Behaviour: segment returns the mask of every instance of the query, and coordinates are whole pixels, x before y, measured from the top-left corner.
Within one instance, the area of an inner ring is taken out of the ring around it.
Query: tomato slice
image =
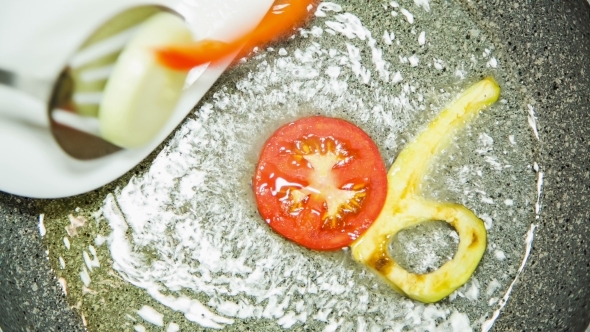
[[[320,116],[314,116],[300,119],[282,126],[268,139],[261,153],[253,181],[253,186],[260,215],[274,231],[295,242],[310,249],[325,250],[336,250],[347,246],[364,232],[378,216],[385,201],[387,190],[386,168],[377,147],[368,135],[358,127],[344,120]]]

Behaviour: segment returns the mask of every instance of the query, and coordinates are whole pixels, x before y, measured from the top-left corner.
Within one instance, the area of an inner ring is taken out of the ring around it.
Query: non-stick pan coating
[[[495,331],[584,331],[590,320],[590,159],[590,5],[585,1],[530,1],[471,1],[468,6],[472,15],[491,36],[495,37],[494,44],[503,49],[516,66],[526,93],[534,99],[541,139],[539,163],[545,173],[542,211],[531,257],[499,319],[494,326]],[[83,330],[81,323],[68,307],[60,288],[50,269],[37,227],[38,214],[45,212],[46,201],[21,198],[0,193],[0,327],[5,331],[72,331]],[[114,190],[111,185],[77,198],[76,202],[90,202],[103,197],[105,192]],[[130,173],[138,172],[145,167],[145,163]]]

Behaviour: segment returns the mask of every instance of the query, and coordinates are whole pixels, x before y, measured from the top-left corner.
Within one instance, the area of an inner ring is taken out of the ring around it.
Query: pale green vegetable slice
[[[378,218],[366,232],[351,245],[353,259],[366,265],[373,271],[384,278],[395,290],[411,298],[424,302],[435,302],[441,300],[468,281],[478,265],[486,249],[487,234],[483,222],[472,212],[461,205],[428,201],[420,196],[419,187],[434,159],[451,141],[456,131],[463,127],[482,110],[498,100],[500,93],[500,88],[492,78],[486,78],[467,89],[435,119],[427,127],[419,136],[402,151],[388,172],[388,191],[386,201]],[[455,228],[460,238],[458,249],[453,259],[442,265],[439,269],[427,274],[417,274],[406,271],[393,259],[388,251],[390,239],[402,230],[420,223],[435,220],[445,221]]]
[[[104,139],[124,148],[137,148],[151,141],[160,131],[166,123],[173,111],[181,95],[187,73],[168,69],[158,64],[153,51],[158,47],[173,44],[181,44],[191,42],[193,38],[189,29],[181,18],[170,13],[158,13],[146,20],[141,26],[118,58],[113,71],[106,85],[98,114],[101,135]]]

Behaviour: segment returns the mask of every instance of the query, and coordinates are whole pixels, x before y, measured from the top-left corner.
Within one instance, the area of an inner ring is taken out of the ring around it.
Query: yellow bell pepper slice
[[[420,196],[419,186],[436,156],[449,145],[457,130],[462,128],[481,111],[498,100],[500,93],[500,88],[493,78],[487,78],[468,88],[449,106],[438,115],[419,136],[402,151],[388,172],[388,194],[382,211],[371,227],[358,239],[351,246],[352,255],[355,260],[366,265],[377,274],[381,276],[397,291],[413,299],[427,303],[439,301],[467,282],[477,267],[486,249],[487,234],[483,222],[472,212],[461,205],[429,201]],[[393,259],[388,251],[390,240],[400,231],[423,222],[436,220],[447,221],[457,232],[460,239],[458,249],[453,259],[442,265],[439,269],[427,274],[419,274],[408,272]]]

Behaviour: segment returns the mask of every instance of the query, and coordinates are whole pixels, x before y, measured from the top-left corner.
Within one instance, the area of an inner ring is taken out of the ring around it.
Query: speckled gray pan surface
[[[509,6],[495,6],[483,0],[473,5],[480,10],[479,14],[504,43],[497,42],[505,48],[517,66],[523,85],[534,98],[539,116],[541,143],[541,160],[546,176],[541,219],[530,262],[495,328],[498,331],[584,331],[590,319],[590,212],[588,204],[590,200],[590,168],[588,156],[590,141],[588,137],[590,122],[590,82],[588,70],[590,66],[590,9],[587,1],[546,1],[514,2]]]
[[[524,92],[533,97],[532,103],[538,115],[540,137],[540,165],[545,174],[542,209],[531,256],[527,266],[517,283],[507,305],[494,326],[494,331],[583,331],[590,321],[590,255],[589,251],[590,231],[590,162],[588,156],[590,145],[590,5],[585,1],[476,1],[469,2],[468,7],[474,18],[494,40],[494,44],[502,50],[517,67]],[[0,193],[0,327],[4,332],[19,331],[83,331],[81,320],[69,308],[58,284],[50,269],[37,227],[37,216],[56,206],[56,202],[26,199]],[[90,206],[115,188],[113,184],[73,199],[57,201],[63,208],[71,210],[80,205]],[[143,171],[154,158],[154,154],[145,162],[117,183],[127,181],[131,174]],[[362,10],[377,10],[364,0],[358,2]],[[231,72],[222,80],[231,82]]]

